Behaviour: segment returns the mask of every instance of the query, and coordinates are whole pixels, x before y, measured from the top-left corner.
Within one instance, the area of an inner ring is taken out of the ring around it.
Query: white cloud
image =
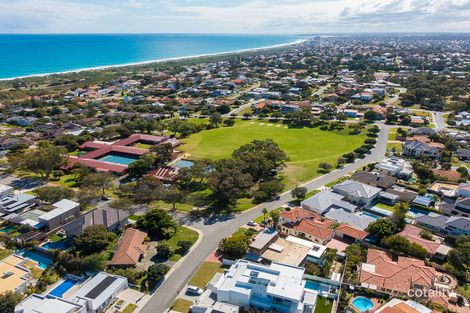
[[[9,0],[3,4],[0,0],[0,32],[30,31],[35,32],[210,32],[288,33],[309,32],[338,32],[405,31],[470,31],[470,0],[223,0],[127,0],[123,1],[101,0]]]

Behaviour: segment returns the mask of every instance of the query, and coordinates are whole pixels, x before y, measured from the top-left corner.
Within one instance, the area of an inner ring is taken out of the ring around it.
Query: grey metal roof
[[[347,180],[343,182],[334,186],[333,185],[333,190],[346,193],[354,196],[368,198],[372,198],[374,197],[381,192],[381,189],[379,188],[368,185],[351,180]]]
[[[302,207],[306,206],[317,213],[322,214],[329,210],[333,208],[338,208],[336,209],[342,208],[348,211],[354,211],[357,207],[353,205],[348,202],[343,200],[344,196],[338,194],[331,191],[323,191],[301,202]]]

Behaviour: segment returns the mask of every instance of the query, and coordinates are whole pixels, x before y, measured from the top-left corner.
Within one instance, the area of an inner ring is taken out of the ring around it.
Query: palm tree
[[[263,216],[263,220],[265,223],[266,219],[266,214],[268,213],[268,209],[267,208],[263,208],[262,210]]]

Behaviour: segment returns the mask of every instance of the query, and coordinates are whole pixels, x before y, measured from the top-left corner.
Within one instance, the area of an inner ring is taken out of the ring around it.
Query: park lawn
[[[212,280],[213,276],[217,273],[223,273],[224,271],[222,264],[214,262],[210,262],[206,261],[206,262],[202,264],[202,265],[191,279],[188,284],[191,285],[196,286],[200,288],[205,289],[206,285]]]
[[[177,298],[170,307],[172,311],[178,311],[176,312],[186,313],[190,311],[190,307],[192,306],[193,302],[185,299]]]
[[[364,131],[358,135],[349,135],[347,127],[344,131],[322,131],[318,128],[301,128],[289,129],[282,125],[273,124],[267,121],[237,121],[233,127],[224,127],[200,132],[182,140],[181,150],[195,159],[215,159],[229,158],[234,150],[255,139],[273,139],[290,158],[285,169],[280,174],[284,176],[285,190],[289,189],[298,183],[308,181],[321,175],[317,171],[319,163],[326,162],[335,166],[338,158],[345,153],[350,152],[362,145],[366,137]]]
[[[74,179],[73,175],[69,174],[68,174],[60,177],[59,180],[50,182],[51,185],[59,185],[63,187],[68,187],[72,188],[76,186],[76,182]]]
[[[242,110],[238,113],[239,116],[243,116],[246,112],[247,113],[251,115],[253,114],[253,111],[251,107],[248,107]]]
[[[8,249],[0,249],[0,260],[5,258],[12,254],[12,251]]]
[[[183,226],[179,226],[174,236],[167,240],[166,241],[174,251],[177,251],[178,247],[178,242],[183,241],[188,241],[194,244],[197,240],[199,236],[199,234],[195,231],[191,229],[185,227]],[[183,256],[175,252],[170,258],[170,260],[175,262],[179,260],[179,259]]]
[[[157,200],[159,201],[153,201],[151,204],[151,208],[156,208],[165,210],[169,211],[173,209],[173,205],[162,200]],[[185,212],[189,212],[193,211],[193,207],[191,204],[185,203],[176,203],[175,210]]]
[[[332,300],[322,297],[318,297],[317,300],[315,308],[314,313],[330,313],[332,312],[333,302]]]

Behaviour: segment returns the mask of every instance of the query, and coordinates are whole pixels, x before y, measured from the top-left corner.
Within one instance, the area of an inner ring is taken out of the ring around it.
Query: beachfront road
[[[280,207],[292,200],[292,198],[289,191],[282,194],[278,200],[272,202],[260,204],[252,209],[241,214],[223,215],[206,219],[192,219],[180,216],[178,219],[183,224],[200,230],[203,235],[203,237],[199,245],[194,249],[190,253],[169,276],[162,284],[158,290],[153,294],[141,312],[146,313],[158,313],[165,312],[173,302],[177,295],[184,287],[197,270],[206,259],[217,247],[220,241],[233,233],[249,221],[254,219],[262,215],[262,209],[266,208],[270,211]],[[370,163],[382,160],[385,156],[386,148],[390,126],[384,125],[380,125],[381,130],[378,137],[376,146],[366,158],[357,160],[355,163],[349,164],[328,174],[315,179],[303,185],[310,191],[321,187],[328,183],[338,179]]]

